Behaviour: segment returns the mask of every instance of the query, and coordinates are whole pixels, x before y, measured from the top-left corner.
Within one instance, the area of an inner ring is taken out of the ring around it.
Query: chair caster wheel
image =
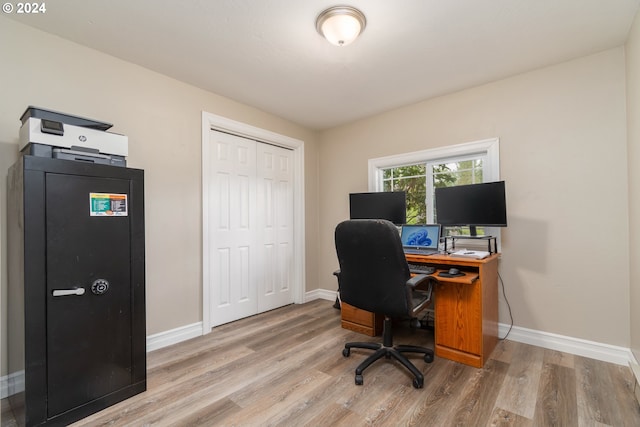
[[[424,361],[427,363],[432,363],[434,359],[434,356],[431,354],[425,354],[424,357]]]
[[[424,380],[422,379],[414,378],[413,381],[413,387],[417,389],[421,389],[423,386],[423,384]]]
[[[350,349],[348,348],[344,348],[342,352],[342,355],[345,357],[349,357],[350,355]]]
[[[356,374],[355,377],[355,384],[358,385],[363,385],[363,376],[361,375]]]

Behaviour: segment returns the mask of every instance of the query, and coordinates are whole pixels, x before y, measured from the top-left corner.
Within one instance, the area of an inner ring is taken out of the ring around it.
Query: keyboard
[[[432,274],[435,272],[435,268],[431,266],[422,264],[412,264],[410,263],[408,264],[410,272],[416,274]]]

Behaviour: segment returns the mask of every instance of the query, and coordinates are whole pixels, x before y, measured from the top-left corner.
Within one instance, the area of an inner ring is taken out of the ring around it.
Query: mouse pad
[[[438,276],[443,277],[449,278],[456,277],[464,276],[465,274],[462,272],[461,272],[457,274],[449,274],[449,273],[445,271],[438,273]]]

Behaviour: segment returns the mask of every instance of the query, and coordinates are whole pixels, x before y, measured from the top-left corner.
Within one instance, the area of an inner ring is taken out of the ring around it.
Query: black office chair
[[[363,370],[380,358],[394,358],[407,368],[414,375],[413,386],[418,389],[423,387],[424,377],[414,364],[405,357],[403,353],[424,353],[424,362],[431,363],[434,357],[433,350],[424,347],[401,345],[393,346],[392,327],[392,318],[415,318],[418,312],[426,308],[430,304],[432,285],[437,280],[427,275],[418,275],[411,277],[397,228],[391,222],[383,220],[349,220],[338,224],[335,230],[335,242],[340,268],[337,272],[341,301],[363,310],[384,315],[383,336],[383,343],[359,342],[346,343],[343,352],[343,357],[349,357],[351,348],[359,348],[377,350],[355,369],[355,385],[363,385]]]

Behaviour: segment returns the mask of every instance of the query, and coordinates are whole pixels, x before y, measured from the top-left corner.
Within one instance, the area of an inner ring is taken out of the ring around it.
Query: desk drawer
[[[371,336],[381,335],[382,331],[384,317],[381,315],[369,312],[355,307],[341,301],[341,309],[342,327],[351,330]]]

